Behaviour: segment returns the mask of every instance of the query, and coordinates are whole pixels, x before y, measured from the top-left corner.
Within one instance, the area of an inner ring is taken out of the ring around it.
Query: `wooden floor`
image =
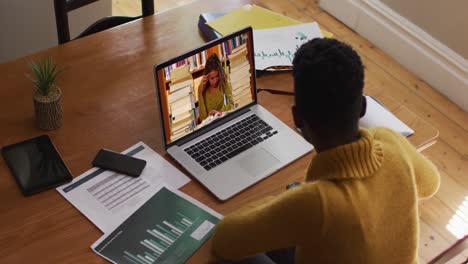
[[[112,15],[135,16],[141,15],[141,1],[137,0],[112,0]],[[168,9],[174,8],[195,1],[193,0],[155,0],[155,11],[156,13],[164,11]]]
[[[316,18],[321,27],[334,33],[336,38],[345,41],[354,47],[361,55],[366,68],[366,90],[387,95],[402,103],[417,115],[438,129],[440,133],[437,143],[423,152],[428,157],[437,165],[441,174],[441,187],[435,197],[421,202],[420,207],[421,220],[420,225],[421,229],[419,254],[421,263],[426,263],[457,240],[455,233],[464,234],[468,233],[468,114],[435,90],[429,85],[408,71],[383,52],[322,10],[318,6],[318,0],[314,0],[306,12],[314,12]],[[135,15],[140,13],[140,1],[132,0],[113,0],[113,13],[120,15]],[[155,0],[155,7],[157,13],[165,10],[186,4],[194,0]],[[468,256],[468,249],[462,254],[448,263],[462,263]],[[296,19],[302,19],[299,10]],[[304,9],[298,6],[298,10]],[[465,206],[461,207],[464,202]]]

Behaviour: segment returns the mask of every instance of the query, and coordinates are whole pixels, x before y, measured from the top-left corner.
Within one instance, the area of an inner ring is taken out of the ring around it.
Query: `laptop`
[[[205,44],[195,49],[155,66],[154,71],[161,117],[163,139],[165,150],[203,185],[219,199],[224,201],[272,174],[310,151],[314,148],[297,133],[263,107],[257,103],[257,89],[256,85],[252,28],[248,27]],[[218,67],[213,69],[213,64]]]

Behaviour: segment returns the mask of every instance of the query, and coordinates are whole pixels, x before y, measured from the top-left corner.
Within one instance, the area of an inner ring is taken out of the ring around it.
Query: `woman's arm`
[[[388,129],[382,129],[392,134],[396,137],[398,141],[405,149],[411,160],[412,170],[413,168],[417,188],[418,198],[428,198],[435,194],[439,188],[440,184],[440,175],[438,170],[436,166],[426,157],[422,154],[418,152],[416,148],[409,142],[407,138],[398,133]]]
[[[240,210],[226,216],[222,221],[218,223],[213,236],[213,254],[220,259],[241,259],[259,253],[275,249],[292,247],[298,245],[319,243],[321,237],[323,225],[322,202],[318,189],[314,186],[310,185],[305,185],[287,191],[274,198],[270,198],[254,205],[246,207]]]

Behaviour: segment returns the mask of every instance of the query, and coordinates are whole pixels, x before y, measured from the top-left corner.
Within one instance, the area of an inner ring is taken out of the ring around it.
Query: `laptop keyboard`
[[[240,153],[278,133],[278,132],[257,116],[255,115],[250,115],[250,116],[238,122],[183,150],[207,170],[211,169],[234,157]]]

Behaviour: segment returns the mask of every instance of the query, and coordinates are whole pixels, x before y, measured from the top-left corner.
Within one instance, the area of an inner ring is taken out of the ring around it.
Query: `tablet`
[[[61,158],[55,147],[47,135],[44,135],[24,141],[6,146],[2,148],[2,154],[5,161],[21,190],[24,195],[26,196],[52,188],[72,180],[72,175]]]

